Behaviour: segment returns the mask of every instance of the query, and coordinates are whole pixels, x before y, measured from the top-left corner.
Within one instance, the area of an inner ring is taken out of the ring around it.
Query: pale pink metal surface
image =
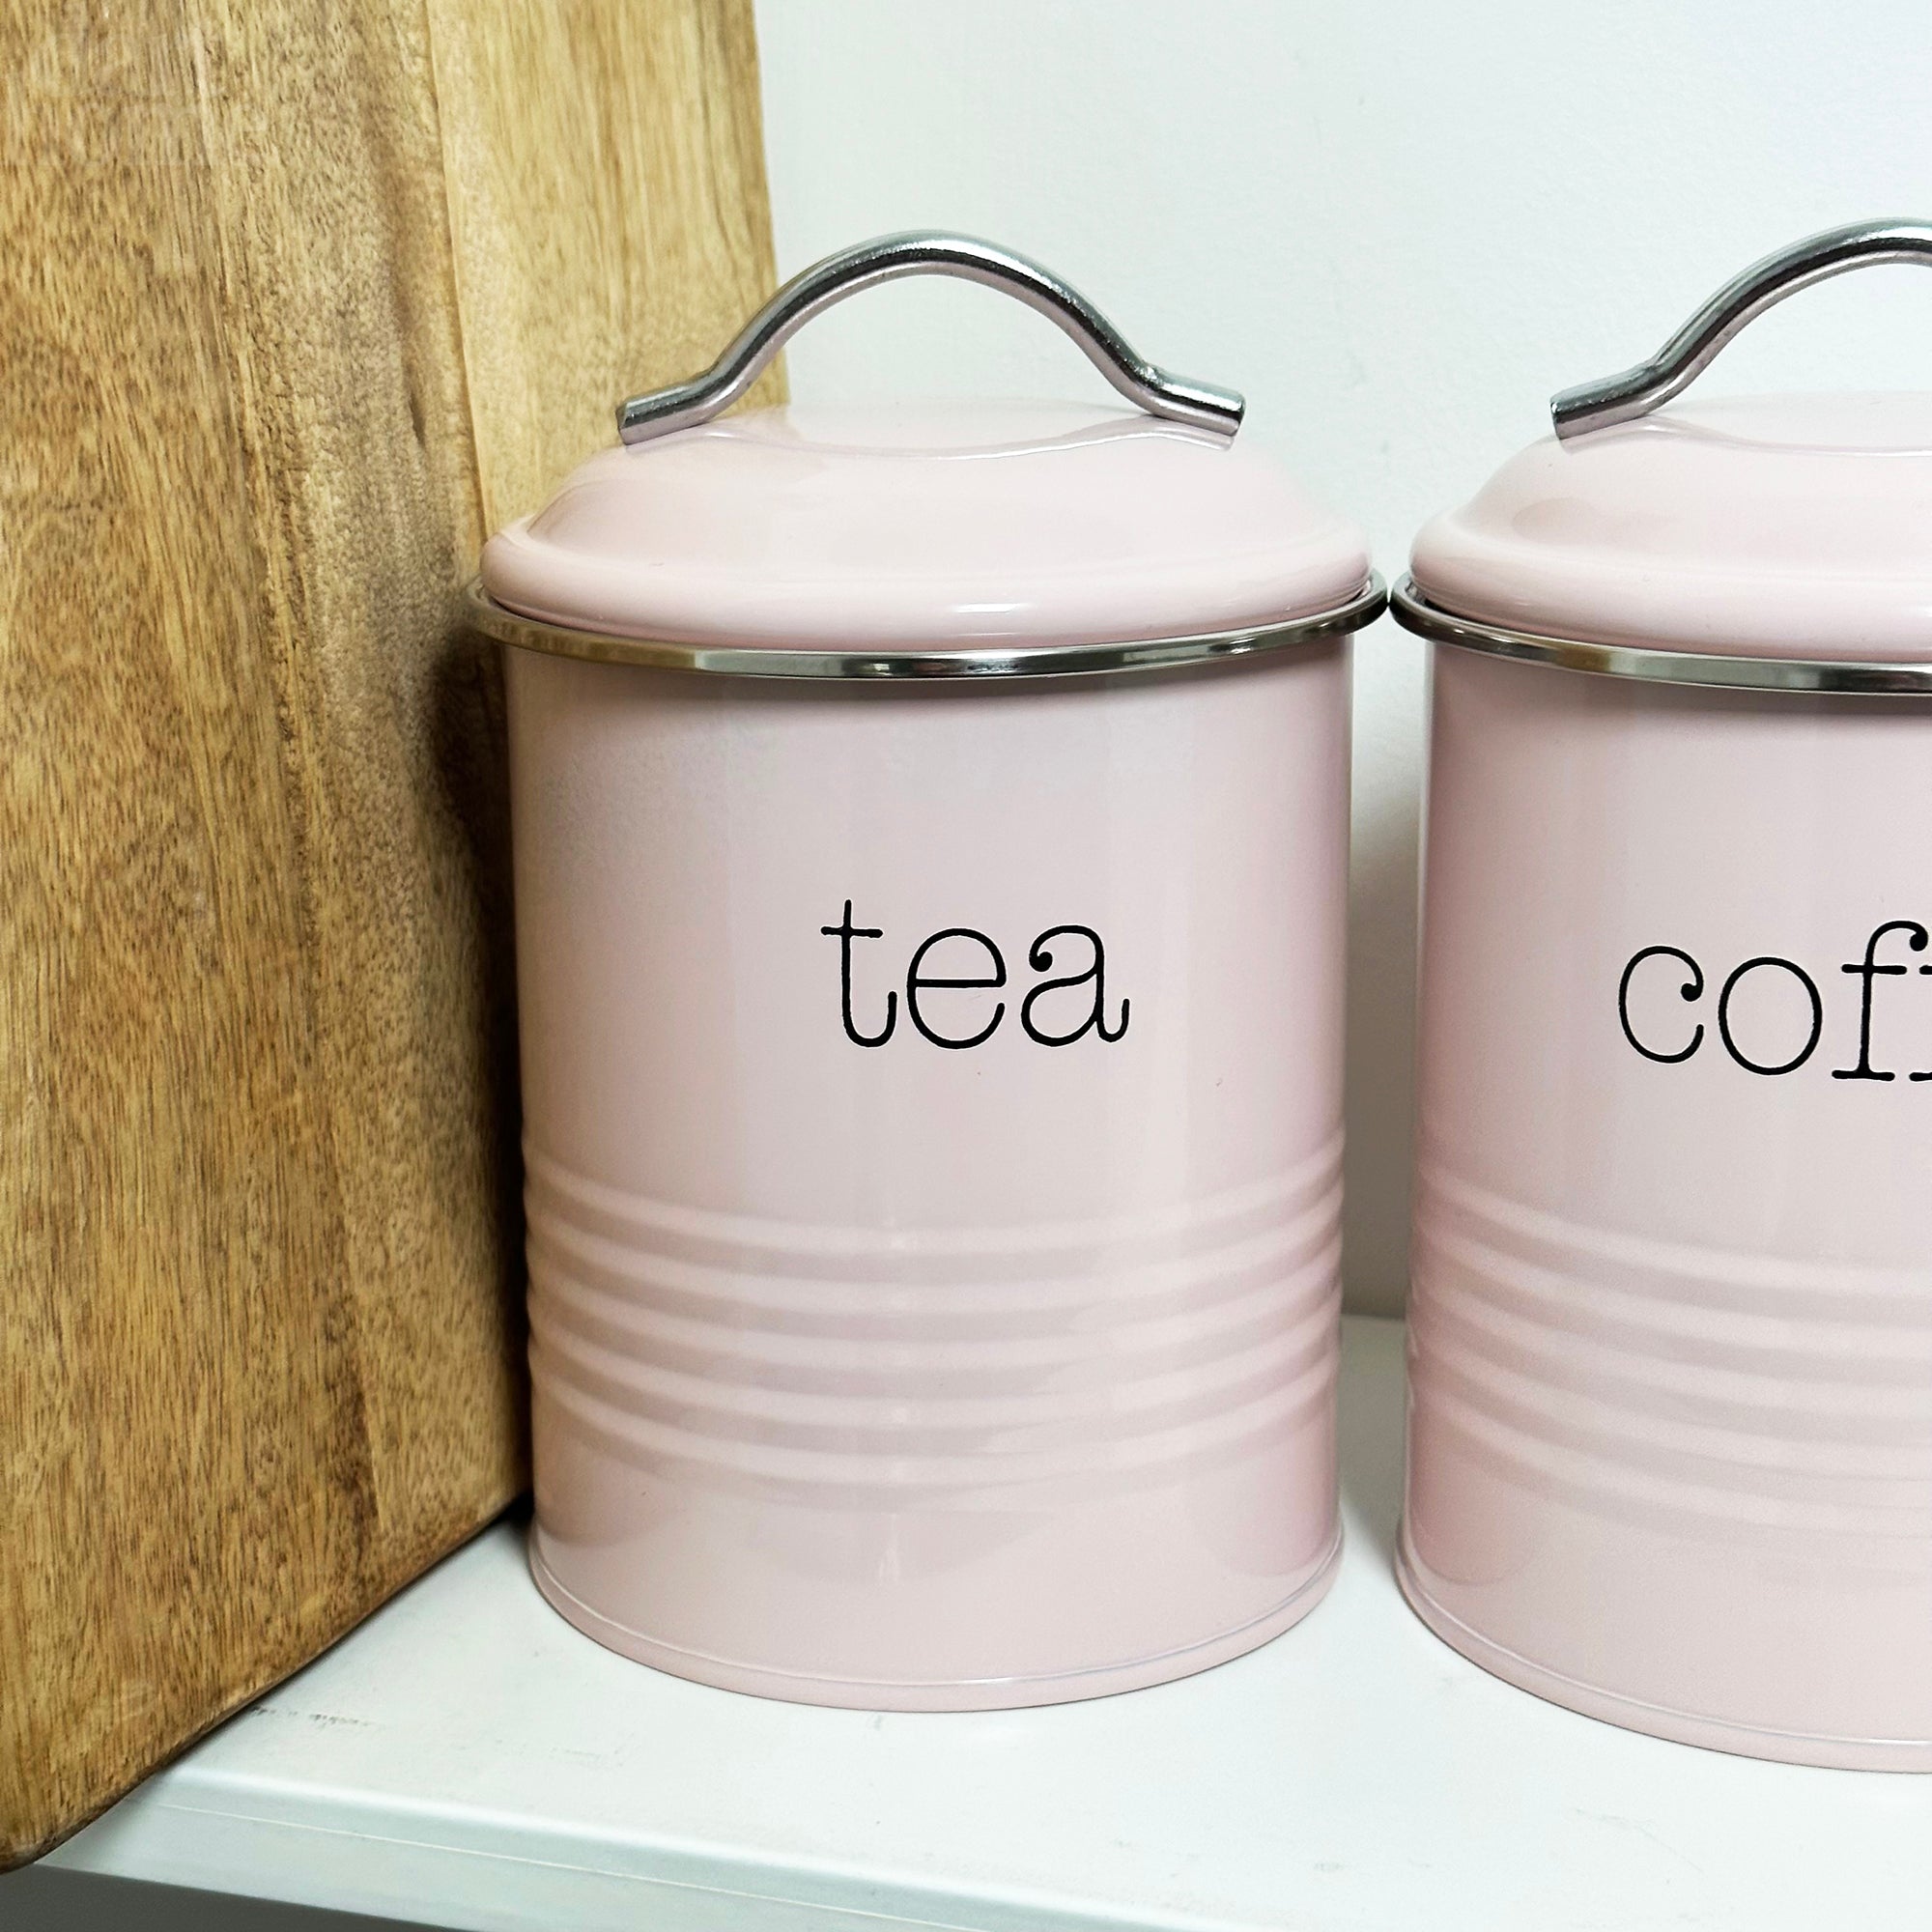
[[[1554,1700],[1642,1731],[1757,1755],[1829,1765],[1932,1770],[1932,705],[1920,698],[1690,691],[1437,649],[1428,826],[1408,1494],[1399,1567],[1411,1601],[1439,1634],[1494,1672]]]
[[[537,1485],[535,1573],[561,1612],[615,1649],[697,1680],[804,1700],[883,1708],[984,1708],[1100,1694],[1200,1669],[1273,1636],[1320,1600],[1338,1550],[1333,1451],[1348,766],[1346,646],[1331,641],[1182,674],[970,687],[772,684],[509,652]]]
[[[1547,438],[1510,458],[1468,504],[1432,520],[1415,541],[1414,575],[1434,601],[1467,617],[1561,638],[1785,659],[1888,661],[1932,659],[1932,583],[1927,571],[1927,530],[1932,527],[1932,394],[1837,393],[1682,402],[1640,420],[1562,441]]]
[[[1145,639],[1261,626],[1337,608],[1358,592],[1370,573],[1361,532],[1309,497],[1278,464],[1242,441],[1112,408],[1038,402],[948,406],[925,402],[758,411],[588,459],[540,512],[497,533],[486,548],[482,576],[493,598],[521,613],[580,628],[662,639],[799,650]]]

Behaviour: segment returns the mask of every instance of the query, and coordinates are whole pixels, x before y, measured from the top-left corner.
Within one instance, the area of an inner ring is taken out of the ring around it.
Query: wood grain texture
[[[487,526],[494,528],[539,506],[566,469],[613,437],[612,411],[620,397],[701,371],[775,287],[757,100],[755,53],[750,4],[619,6],[511,0],[430,0],[455,257]],[[782,399],[776,370],[753,389],[749,405]],[[560,306],[559,287],[582,288],[580,300]]]
[[[0,1868],[47,1849],[151,1768],[323,1647],[497,1511],[525,1483],[507,846],[497,664],[454,623],[455,598],[487,527],[531,504],[609,429],[615,394],[704,363],[772,280],[748,0],[148,0],[128,9],[8,0],[0,16]]]

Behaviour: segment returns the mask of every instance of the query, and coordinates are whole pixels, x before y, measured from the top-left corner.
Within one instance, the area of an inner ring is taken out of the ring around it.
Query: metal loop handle
[[[1232,436],[1241,424],[1245,400],[1236,392],[1176,376],[1142,358],[1105,317],[1076,291],[1039,265],[994,244],[960,235],[923,231],[881,237],[829,257],[786,282],[703,374],[679,384],[626,399],[616,410],[619,439],[636,444],[709,421],[741,397],[786,340],[813,316],[862,289],[914,274],[950,274],[1006,291],[1055,323],[1075,342],[1117,391],[1153,415]]]
[[[1724,285],[1648,360],[1615,376],[1561,391],[1550,402],[1555,435],[1566,440],[1645,415],[1685,389],[1741,329],[1772,306],[1806,287],[1860,267],[1893,261],[1932,265],[1932,224],[1900,220],[1856,224],[1820,233],[1766,257]]]

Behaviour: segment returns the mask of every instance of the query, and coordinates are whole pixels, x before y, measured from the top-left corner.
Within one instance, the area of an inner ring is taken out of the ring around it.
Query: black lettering
[[[1932,1081],[1932,1071],[1916,1071],[1908,1074],[1908,1079],[1913,1082]],[[1932,976],[1932,965],[1921,965],[1918,970],[1920,975],[1927,976]]]
[[[1705,979],[1698,964],[1690,954],[1674,947],[1653,946],[1644,949],[1634,955],[1625,968],[1618,986],[1618,1015],[1625,1037],[1637,1052],[1648,1060],[1662,1064],[1677,1064],[1688,1060],[1697,1051],[1704,1038],[1705,1031],[1701,1023],[1696,1026],[1687,1046],[1676,1052],[1658,1051],[1646,1046],[1636,1037],[1630,1021],[1628,1001],[1631,982],[1637,968],[1652,957],[1669,957],[1680,961],[1690,969],[1690,976],[1681,987],[1681,997],[1688,1003],[1700,999],[1705,989]]]
[[[1723,983],[1718,1007],[1718,1026],[1724,1044],[1736,1064],[1754,1073],[1771,1077],[1786,1074],[1801,1066],[1816,1048],[1823,1030],[1822,999],[1818,987],[1806,972],[1792,961],[1774,956],[1758,956],[1743,962]],[[1739,1050],[1728,1022],[1729,1004],[1735,990],[1747,974],[1762,968],[1779,968],[1793,975],[1804,987],[1810,1003],[1812,1016],[1806,1042],[1795,1056],[1782,1064],[1760,1064],[1749,1059]]]
[[[896,995],[890,990],[887,996],[885,1025],[877,1035],[868,1036],[859,1031],[854,1022],[852,1008],[852,941],[856,938],[876,938],[884,936],[882,929],[856,928],[852,923],[853,903],[848,899],[844,904],[841,925],[821,927],[821,934],[840,940],[841,1018],[846,1036],[855,1043],[865,1047],[881,1047],[893,1037],[896,1016]]]
[[[999,1028],[1007,1009],[1004,1001],[996,1004],[990,1020],[980,1032],[960,1039],[935,1033],[921,1012],[919,998],[922,991],[933,988],[967,989],[998,988],[1006,984],[1006,967],[998,948],[988,936],[969,928],[947,928],[928,937],[917,950],[909,965],[906,982],[906,1011],[919,1032],[933,1044],[950,1049],[968,1049],[983,1043]],[[984,949],[991,961],[991,977],[970,978],[922,976],[921,968],[929,951],[949,938],[975,942]]]
[[[1870,1057],[1874,979],[1881,976],[1905,976],[1909,970],[1905,964],[1879,965],[1875,963],[1876,949],[1881,940],[1894,929],[1908,934],[1908,945],[1913,952],[1923,952],[1928,944],[1927,928],[1914,922],[1898,920],[1882,923],[1869,936],[1862,962],[1843,964],[1841,971],[1861,979],[1861,995],[1859,1062],[1854,1068],[1833,1070],[1833,1079],[1857,1079],[1889,1082],[1895,1077],[1891,1071],[1873,1069]]]
[[[1028,962],[1036,972],[1051,971],[1055,961],[1048,943],[1066,934],[1087,939],[1093,950],[1092,963],[1081,974],[1043,980],[1031,990],[1021,1006],[1021,1021],[1026,1034],[1036,1042],[1053,1047],[1069,1045],[1094,1029],[1104,1042],[1118,1041],[1128,1029],[1129,1000],[1122,999],[1117,1027],[1110,1031],[1104,1019],[1104,945],[1096,931],[1082,924],[1064,924],[1045,930],[1034,941]],[[1035,1025],[1032,1015],[1036,1003],[1049,992],[1079,986],[1091,980],[1093,987],[1092,1005],[1081,1024],[1071,1032],[1057,1035],[1045,1033]]]

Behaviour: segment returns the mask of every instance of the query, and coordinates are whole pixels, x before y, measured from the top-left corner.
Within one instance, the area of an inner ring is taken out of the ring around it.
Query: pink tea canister
[[[1557,436],[1512,459],[1471,503],[1422,531],[1397,614],[1436,644],[1428,819],[1407,1493],[1399,1562],[1406,1594],[1435,1633],[1491,1671],[1554,1701],[1634,1729],[1742,1753],[1821,1765],[1932,1771],[1932,395],[1833,394],[1728,401],[1661,410],[1749,318],[1796,288],[1867,261],[1932,260],[1932,227],[1887,223],[1833,232],[1760,264],[1719,294],[1649,365],[1555,400]]]
[[[1361,538],[1235,437],[1241,400],[1145,364],[1089,304],[1036,264],[966,238],[916,234],[863,245],[787,284],[704,378],[622,407],[621,444],[586,462],[544,510],[490,541],[471,611],[508,654],[537,1506],[530,1557],[542,1592],[575,1625],[625,1655],[705,1683],[806,1701],[887,1709],[995,1708],[1097,1695],[1194,1672],[1273,1637],[1319,1601],[1337,1558],[1334,1443],[1348,749],[1347,637],[1381,608]],[[856,288],[917,272],[956,273],[1012,293],[1061,325],[1135,408],[1035,405],[767,411],[713,421],[800,322]]]

